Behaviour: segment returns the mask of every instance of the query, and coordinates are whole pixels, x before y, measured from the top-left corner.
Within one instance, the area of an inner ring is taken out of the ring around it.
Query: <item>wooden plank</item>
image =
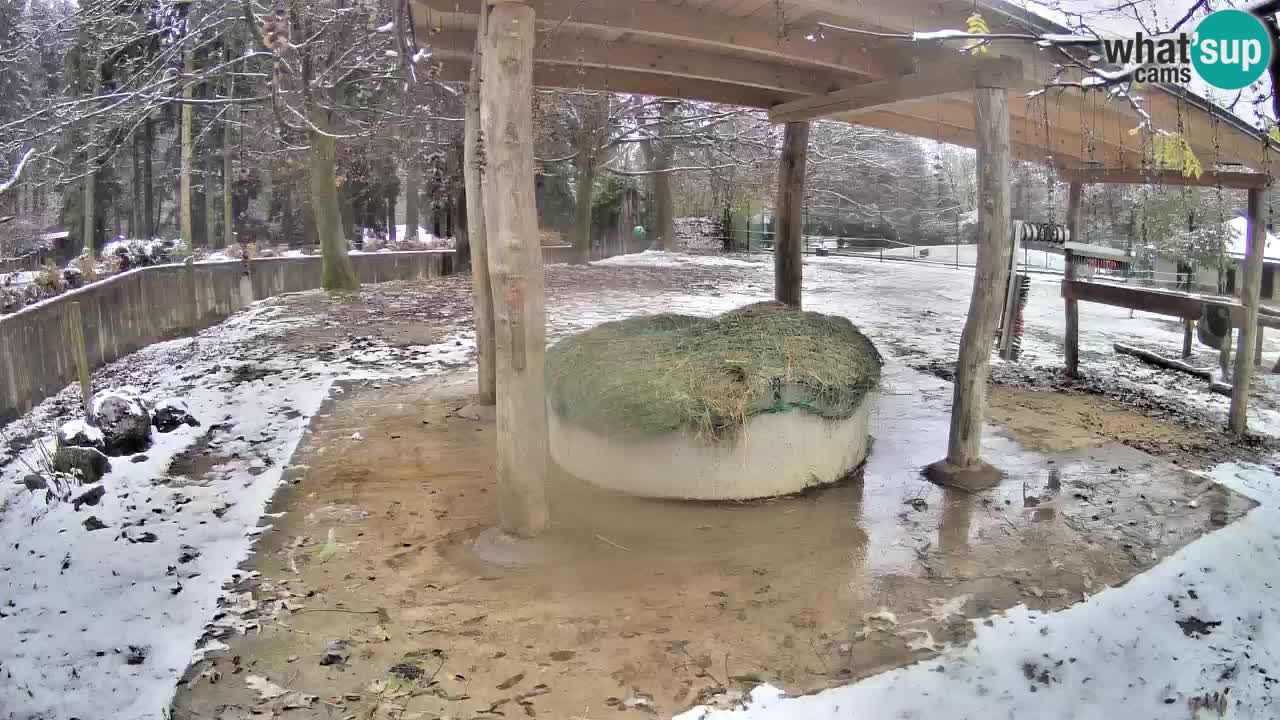
[[[532,79],[534,39],[534,12],[528,5],[502,2],[491,7],[484,34],[480,116],[486,151],[481,184],[494,309],[497,395],[496,418],[496,466],[500,530],[523,538],[535,535],[547,528],[548,516],[545,494],[548,448],[544,382],[545,328],[543,263],[538,238],[535,204],[532,115]]]
[[[807,152],[810,125],[806,122],[790,122],[785,125],[783,144],[778,173],[777,219],[776,247],[774,252],[775,274],[775,299],[794,309],[800,309],[802,304],[803,230]]]
[[[1065,373],[1068,377],[1075,378],[1079,376],[1079,320],[1077,299],[1066,295],[1065,302],[1064,360]],[[1078,183],[1070,183],[1069,190],[1067,214],[1068,234],[1073,239],[1084,237],[1081,231],[1081,217],[1082,185]],[[1075,276],[1075,265],[1072,251],[1064,249],[1064,287],[1073,281]]]
[[[1135,184],[1181,186],[1220,187],[1228,189],[1264,189],[1270,184],[1270,178],[1264,173],[1205,171],[1199,178],[1186,176],[1179,170],[1136,169],[1059,169],[1059,176],[1069,182],[1105,184]]]
[[[494,345],[494,318],[492,289],[489,269],[480,163],[484,155],[479,131],[480,113],[481,63],[485,21],[483,13],[472,41],[477,53],[470,69],[464,109],[464,181],[466,192],[467,231],[471,256],[473,307],[476,335],[478,370],[477,402],[482,405],[494,405],[496,401],[496,387]]]
[[[1258,331],[1257,322],[1259,314],[1260,291],[1265,252],[1266,232],[1263,215],[1263,189],[1250,189],[1248,195],[1248,242],[1240,297],[1245,310],[1245,318],[1239,330],[1239,339],[1232,382],[1232,395],[1228,427],[1231,432],[1242,435],[1247,431],[1247,408],[1254,363],[1254,346]]]
[[[809,40],[805,31],[780,32],[776,16],[769,12],[749,19],[658,2],[583,2],[579,0],[532,0],[540,19],[537,52],[541,53],[555,43],[553,37],[582,27],[597,32],[624,32],[694,48],[718,48],[740,54],[744,52],[802,67],[827,68],[843,73],[853,72],[871,79],[911,72],[914,62],[912,54],[918,50],[899,42],[878,42],[846,34],[829,34]],[[426,19],[423,9],[431,7],[433,17],[475,16],[482,0],[412,0],[416,16]],[[619,92],[637,92],[620,86]]]
[[[1128,345],[1119,343],[1113,343],[1114,352],[1131,356],[1162,368],[1170,369],[1189,374],[1207,381],[1211,381],[1213,373],[1209,370],[1195,367],[1179,361],[1165,358],[1157,354]]]
[[[70,302],[69,307],[68,320],[71,349],[75,360],[82,398],[82,407],[86,424],[94,425],[94,418],[91,411],[92,387],[90,376],[90,368],[87,356],[82,317],[81,306],[80,302]]]
[[[1018,59],[1006,57],[988,57],[967,58],[957,57],[945,63],[939,62],[932,63],[913,73],[857,85],[816,97],[806,98],[770,108],[770,122],[777,123],[812,120],[844,112],[863,111],[896,103],[979,88],[1006,88],[1019,86],[1023,81],[1022,64]]]
[[[535,56],[535,68],[544,65],[566,65],[575,67],[626,70],[690,80],[703,80],[796,94],[818,94],[856,82],[862,77],[854,73],[798,67],[766,59],[728,55],[717,50],[645,43],[635,40],[612,43],[604,39],[582,38],[540,47]],[[459,38],[473,34],[465,30],[439,33],[431,38],[434,57],[448,59],[468,59],[471,51]]]
[[[1006,90],[982,88],[975,91],[975,124],[978,129],[977,158],[978,250],[972,294],[959,348],[946,462],[957,469],[981,465],[980,446],[993,335],[1008,274],[1007,258],[1010,238],[1009,170],[1010,163],[1008,99]]]
[[[541,88],[583,89],[607,92],[626,92],[653,96],[695,100],[764,109],[778,103],[797,99],[801,94],[705,80],[681,78],[642,71],[543,64],[535,66],[533,76],[535,86]],[[442,58],[441,80],[453,82],[467,82],[469,75],[470,62],[463,53],[454,53],[454,57]]]

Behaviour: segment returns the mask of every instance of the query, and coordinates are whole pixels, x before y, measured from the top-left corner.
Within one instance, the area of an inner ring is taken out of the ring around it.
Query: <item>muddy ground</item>
[[[325,405],[293,460],[291,483],[276,497],[271,522],[239,602],[227,607],[227,618],[251,618],[258,628],[240,636],[231,621],[215,632],[230,645],[226,652],[193,665],[175,703],[175,719],[240,718],[275,709],[285,718],[647,717],[668,715],[700,702],[728,703],[764,679],[796,692],[817,690],[930,656],[944,643],[971,636],[969,621],[1022,603],[1046,611],[1060,609],[1150,567],[1179,546],[1242,515],[1250,503],[1173,466],[1085,429],[1077,407],[1057,413],[1042,393],[1028,397],[1037,425],[988,437],[983,452],[1010,473],[1002,487],[976,496],[941,490],[919,479],[919,466],[944,451],[948,384],[908,368],[889,367],[889,393],[877,408],[872,455],[862,474],[834,487],[791,498],[732,504],[652,502],[599,491],[553,468],[548,492],[554,527],[532,544],[495,548],[485,531],[494,525],[492,422],[468,412],[473,376],[466,372],[429,381],[345,383]],[[1108,422],[1144,421],[1123,408],[1108,408]],[[284,695],[264,702],[259,679],[274,683]]]

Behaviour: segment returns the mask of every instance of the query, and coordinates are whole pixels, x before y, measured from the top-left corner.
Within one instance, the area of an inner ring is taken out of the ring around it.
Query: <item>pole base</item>
[[[563,565],[581,552],[562,541],[544,534],[538,537],[528,538],[519,537],[508,533],[496,527],[483,530],[471,543],[471,549],[475,556],[486,563],[507,570],[533,569],[553,565]]]
[[[1005,472],[981,460],[965,466],[955,465],[944,459],[926,466],[923,472],[926,479],[940,486],[973,492],[987,489],[999,485],[1005,477]]]

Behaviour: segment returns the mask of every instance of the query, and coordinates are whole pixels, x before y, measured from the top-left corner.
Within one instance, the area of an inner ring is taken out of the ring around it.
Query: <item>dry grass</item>
[[[847,319],[818,313],[791,311],[776,303],[760,303],[710,318],[663,314],[610,322],[563,340],[549,350],[546,363],[548,394],[553,410],[566,420],[614,436],[651,437],[679,430],[691,431],[705,439],[718,439],[737,431],[751,415],[799,409],[828,419],[850,417],[868,392],[879,384],[882,360],[872,343]]]

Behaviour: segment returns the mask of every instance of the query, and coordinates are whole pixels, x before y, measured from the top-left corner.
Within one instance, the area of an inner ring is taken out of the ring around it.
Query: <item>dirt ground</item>
[[[995,393],[991,415],[1004,427],[983,449],[1010,473],[1002,487],[976,496],[941,490],[919,479],[918,471],[945,443],[947,384],[905,368],[894,368],[874,421],[875,446],[860,478],[799,497],[731,504],[658,502],[605,493],[553,469],[548,492],[554,527],[541,539],[514,547],[493,544],[493,423],[465,411],[474,376],[463,373],[429,381],[348,383],[333,394],[293,459],[290,482],[273,503],[273,528],[262,537],[251,577],[218,624],[229,649],[192,666],[175,702],[175,719],[244,718],[273,710],[284,718],[591,718],[667,715],[701,702],[730,702],[759,681],[769,680],[793,692],[814,691],[932,655],[941,643],[970,637],[969,621],[1017,604],[1054,611],[1131,577],[1188,541],[1243,514],[1249,502],[1151,456],[1111,442],[1098,427],[1177,442],[1199,442],[1183,431],[1096,401],[1023,391]],[[249,623],[260,626],[243,636],[231,630]],[[482,560],[504,554],[518,561],[497,563]]]

